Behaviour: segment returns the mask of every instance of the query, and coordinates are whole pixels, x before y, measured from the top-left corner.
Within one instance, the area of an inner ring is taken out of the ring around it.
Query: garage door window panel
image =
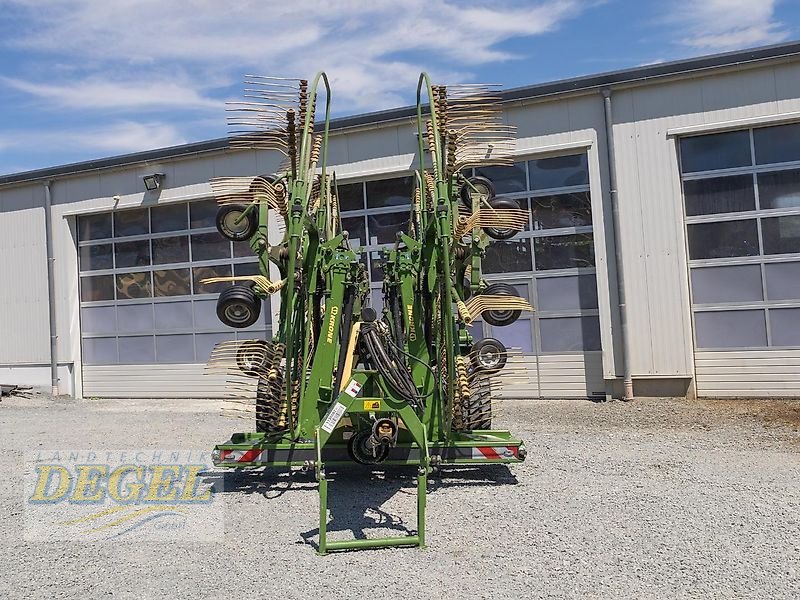
[[[800,308],[787,308],[785,309],[770,309],[769,314],[772,340],[773,346],[800,347]]]
[[[589,185],[589,179],[588,158],[586,153],[539,159],[528,161],[530,184],[531,190],[540,190]]]
[[[791,124],[754,129],[754,144],[756,163],[760,165],[778,163],[800,161],[800,124]]]
[[[758,348],[767,346],[767,336],[765,310],[743,310],[741,311],[721,311],[695,312],[695,327],[698,347],[707,349],[746,348]]]
[[[571,228],[591,226],[592,220],[590,195],[588,191],[538,197],[531,199],[534,228],[536,230],[559,228]]]
[[[144,235],[149,233],[149,214],[147,209],[132,209],[116,212],[114,214],[114,237],[121,237],[137,235]]]
[[[753,175],[747,175],[691,180],[684,182],[684,192],[687,216],[751,211],[756,209],[755,192],[753,181]]]
[[[92,271],[109,269],[113,269],[113,261],[112,244],[98,244],[94,245],[82,246],[79,249],[79,262],[81,271]]]
[[[78,237],[79,241],[85,241],[112,238],[112,217],[111,213],[105,213],[103,214],[79,216],[78,221]]]
[[[694,304],[708,304],[762,301],[763,297],[761,269],[761,265],[743,265],[739,266],[711,267],[691,269],[691,279],[693,295]]]
[[[735,220],[729,221],[691,224],[687,226],[689,251],[689,255],[691,260],[752,256],[759,256],[759,244],[757,224],[756,220]]]
[[[150,209],[151,219],[151,231],[155,233],[176,231],[180,231],[188,229],[188,209],[186,204],[180,203],[181,204],[167,205],[154,207]]]
[[[591,233],[534,238],[535,263],[537,271],[561,269],[570,269],[594,267],[594,258],[593,237]]]
[[[767,292],[767,296],[770,301],[794,300],[800,302],[800,262],[780,262],[780,263],[765,264]]]
[[[119,242],[115,242],[115,254],[116,268],[123,268],[149,266],[151,262],[150,249],[150,240],[135,240],[137,241]]]
[[[768,218],[762,219],[762,228],[764,244],[764,253],[772,255],[777,254],[796,253],[800,253],[800,215],[787,216]]]
[[[762,209],[780,209],[800,207],[800,169],[757,174],[760,205]]]
[[[683,138],[680,143],[682,172],[687,173],[720,170],[748,166],[752,164],[750,140],[749,131],[735,131],[717,134]]]
[[[153,264],[159,265],[163,264],[184,263],[189,262],[189,238],[186,236],[177,236],[175,237],[167,237],[155,238],[152,240]]]

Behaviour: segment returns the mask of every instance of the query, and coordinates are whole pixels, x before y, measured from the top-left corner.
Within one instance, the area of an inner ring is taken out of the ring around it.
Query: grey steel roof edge
[[[508,89],[501,92],[502,102],[528,100],[561,94],[565,94],[688,74],[702,71],[800,55],[800,40],[778,44],[648,65]],[[200,153],[228,149],[228,137],[210,140],[62,165],[0,176],[0,185],[29,182],[113,167],[181,157]],[[330,129],[335,130],[359,127],[410,118],[417,114],[415,105],[331,119]]]

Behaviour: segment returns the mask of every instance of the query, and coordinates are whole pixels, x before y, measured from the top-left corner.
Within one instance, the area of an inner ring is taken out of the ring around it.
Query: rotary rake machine
[[[258,320],[263,299],[279,293],[280,317],[273,339],[224,342],[214,347],[207,371],[226,374],[234,394],[233,411],[254,421],[255,431],[236,433],[213,450],[217,467],[299,467],[313,472],[319,484],[319,552],[370,547],[424,546],[427,475],[446,465],[518,463],[526,458],[525,444],[507,431],[491,429],[491,399],[496,389],[492,376],[512,368],[505,347],[496,339],[474,340],[469,327],[478,316],[494,326],[507,326],[532,307],[510,285],[483,282],[480,260],[490,239],[508,239],[527,224],[527,213],[514,202],[495,196],[490,180],[461,174],[474,166],[511,164],[513,130],[504,124],[489,86],[434,87],[423,72],[417,89],[418,165],[407,231],[398,233],[395,245],[384,252],[383,313],[370,307],[367,270],[341,227],[335,177],[326,167],[331,92],[324,72],[311,81],[248,77],[244,102],[231,105],[232,147],[278,150],[286,157],[278,175],[216,178],[210,182],[220,206],[216,224],[223,237],[248,244],[259,260],[260,275],[214,278],[205,282],[234,282],[220,294],[216,314],[231,327],[247,328]],[[327,540],[328,467],[355,463],[381,468],[387,465],[417,466],[417,528],[415,534],[374,539]],[[324,121],[315,127],[315,111],[323,85],[326,100]]]

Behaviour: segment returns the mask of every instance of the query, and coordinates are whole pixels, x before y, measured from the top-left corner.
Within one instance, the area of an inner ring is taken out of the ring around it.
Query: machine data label
[[[349,395],[354,398],[358,395],[362,387],[360,383],[353,378],[348,384],[344,391]]]
[[[322,425],[320,428],[330,434],[336,426],[346,410],[346,406],[338,402],[336,403],[329,412]]]
[[[381,400],[363,400],[363,409],[367,411],[381,411]]]

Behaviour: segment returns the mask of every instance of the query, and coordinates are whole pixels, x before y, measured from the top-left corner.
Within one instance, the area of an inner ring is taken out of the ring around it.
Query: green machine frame
[[[341,227],[335,179],[326,167],[331,92],[324,72],[310,82],[298,82],[298,106],[285,109],[281,123],[258,127],[253,135],[238,138],[256,145],[280,138],[287,158],[286,169],[276,176],[253,178],[261,184],[219,194],[218,228],[224,236],[239,241],[246,239],[259,259],[261,276],[227,278],[236,282],[219,296],[218,313],[223,322],[236,326],[251,322],[268,294],[280,293],[280,319],[273,339],[236,342],[234,349],[216,349],[209,364],[228,360],[231,372],[253,383],[256,431],[237,433],[213,450],[214,465],[221,468],[298,467],[314,472],[319,485],[319,553],[345,549],[396,546],[424,546],[427,479],[432,470],[450,465],[519,463],[526,458],[525,445],[508,431],[490,429],[490,377],[502,372],[495,363],[484,364],[468,330],[474,315],[466,304],[467,297],[497,298],[481,279],[480,262],[487,240],[484,230],[494,221],[503,224],[502,211],[490,208],[493,193],[460,174],[459,144],[469,144],[470,119],[458,118],[456,102],[449,106],[446,87],[432,85],[426,73],[420,76],[417,94],[419,164],[407,231],[398,234],[395,246],[384,255],[384,308],[381,316],[368,306],[369,285],[366,270]],[[417,467],[417,530],[411,535],[339,541],[328,540],[328,466],[353,465],[412,465]],[[275,117],[275,102],[263,96],[247,109]],[[325,119],[315,127],[314,115],[319,87],[325,86]],[[281,240],[269,240],[270,215],[286,227]],[[482,202],[488,212],[464,231],[465,214],[479,215]],[[494,310],[496,320],[515,318],[514,311]],[[498,343],[487,346],[495,359],[506,350]],[[270,264],[277,268],[281,280],[270,282]]]

